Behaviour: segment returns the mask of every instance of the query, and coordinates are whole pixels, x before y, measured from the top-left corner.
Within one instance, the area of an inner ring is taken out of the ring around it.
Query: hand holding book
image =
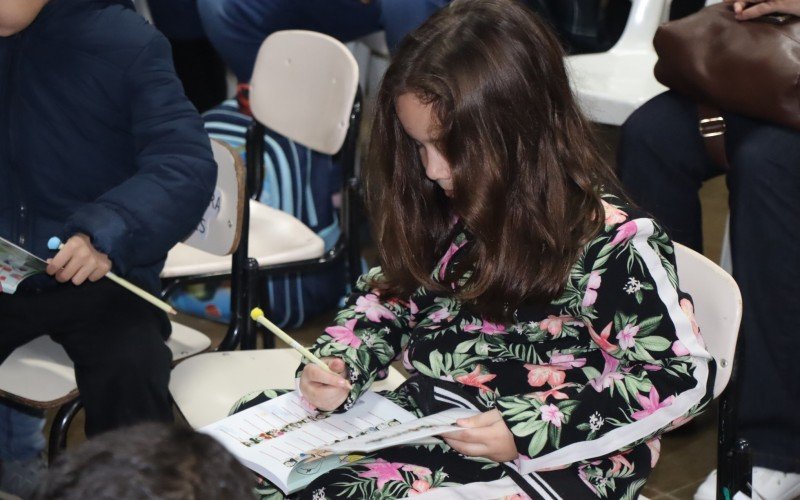
[[[505,462],[518,458],[519,453],[517,450],[513,435],[506,424],[498,410],[495,409],[466,418],[459,418],[455,424],[464,429],[443,436],[444,440],[455,450],[467,456],[482,456],[498,462]]]

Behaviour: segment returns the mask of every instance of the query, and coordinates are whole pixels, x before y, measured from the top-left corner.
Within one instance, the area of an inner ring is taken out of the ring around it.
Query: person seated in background
[[[738,435],[748,440],[754,453],[753,490],[757,498],[788,500],[800,496],[800,365],[795,358],[800,350],[800,333],[797,328],[797,313],[800,309],[800,169],[797,164],[800,153],[800,131],[722,111],[726,125],[725,138],[729,170],[714,164],[707,153],[698,129],[698,112],[696,103],[673,92],[666,92],[646,103],[629,118],[622,128],[618,167],[621,180],[635,201],[661,221],[675,240],[701,252],[703,247],[699,190],[704,181],[725,174],[729,191],[730,235],[733,275],[740,288],[744,304],[740,338],[745,342],[739,369],[740,387],[731,388],[738,391]],[[739,20],[745,21],[776,11],[800,15],[800,0],[732,2]],[[716,472],[712,472],[696,492],[695,500],[716,499]]]
[[[169,249],[195,229],[214,191],[216,167],[201,118],[186,97],[173,68],[169,44],[159,32],[133,11],[130,0],[1,0],[0,5],[0,193],[0,236],[49,261],[47,273],[26,278],[14,294],[0,293],[0,363],[15,349],[44,334],[63,345],[75,367],[75,376],[85,410],[87,436],[144,421],[172,421],[172,409],[168,386],[172,355],[165,343],[172,329],[165,313],[104,277],[110,270],[152,293],[160,291],[159,275]],[[0,489],[25,482],[10,476],[36,474],[43,445],[40,419],[0,403],[0,443],[1,471]],[[49,251],[46,243],[55,235],[65,242],[58,252]],[[15,467],[20,460],[32,466]]]
[[[56,460],[48,472],[32,500],[77,500],[100,499],[135,500],[194,500],[209,499],[244,500],[254,497],[253,474],[236,460],[224,447],[211,437],[188,429],[164,424],[148,423],[104,433],[70,450]]]
[[[299,367],[299,390],[311,405],[322,411],[347,411],[394,359],[401,359],[411,378],[385,396],[419,417],[455,407],[478,409],[478,415],[457,421],[462,430],[446,434],[440,444],[389,447],[319,476],[297,495],[305,499],[342,498],[355,491],[360,498],[403,498],[437,489],[447,498],[492,498],[526,494],[533,498],[636,498],[659,458],[660,434],[701,412],[711,398],[714,362],[692,325],[690,299],[679,290],[672,242],[658,224],[627,202],[611,168],[602,161],[588,125],[571,94],[559,41],[545,23],[522,4],[512,0],[456,0],[401,41],[379,89],[368,158],[363,167],[365,193],[381,264],[361,277],[357,290],[310,350],[327,363],[333,374],[312,363]],[[276,393],[245,395],[237,409],[252,406]],[[258,489],[264,497],[279,498],[279,493],[267,483]]]

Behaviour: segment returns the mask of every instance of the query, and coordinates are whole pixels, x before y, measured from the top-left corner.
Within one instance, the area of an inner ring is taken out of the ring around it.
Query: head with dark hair
[[[108,498],[137,500],[142,499],[185,500],[214,499],[248,499],[254,497],[255,476],[243,466],[220,444],[211,437],[191,430],[163,424],[148,423],[117,430],[100,435],[71,450],[57,460],[48,473],[34,499],[76,500]]]
[[[586,243],[601,229],[604,218],[600,195],[601,185],[618,190],[613,171],[600,159],[590,128],[574,101],[563,62],[564,55],[555,34],[533,13],[516,0],[457,0],[431,18],[401,43],[379,89],[368,160],[364,175],[368,203],[383,267],[384,281],[372,284],[392,295],[406,296],[422,284],[432,290],[447,291],[431,278],[431,272],[451,241],[454,215],[459,218],[473,238],[468,258],[459,264],[475,272],[455,294],[489,318],[504,319],[523,301],[549,302],[563,291],[569,271]]]

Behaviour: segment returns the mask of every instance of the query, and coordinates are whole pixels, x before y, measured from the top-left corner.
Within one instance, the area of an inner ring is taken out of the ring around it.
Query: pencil
[[[319,366],[330,373],[335,373],[330,369],[326,363],[321,360],[278,327],[266,318],[262,309],[257,307],[251,310],[251,318],[268,329],[286,343],[299,352],[310,361]]]
[[[125,288],[131,292],[169,314],[176,315],[177,311],[167,303],[148,292],[112,272],[108,272],[105,276],[119,285]],[[48,242],[48,247],[52,250],[60,250],[64,245],[58,237],[52,237]]]

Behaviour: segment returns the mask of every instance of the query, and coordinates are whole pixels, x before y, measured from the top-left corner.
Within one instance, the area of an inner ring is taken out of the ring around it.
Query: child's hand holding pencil
[[[331,372],[321,368],[317,365],[312,363],[307,364],[300,376],[299,389],[308,402],[319,410],[330,411],[334,410],[344,403],[352,387],[346,377],[346,366],[343,360],[339,358],[322,358]]]
[[[316,408],[325,411],[330,411],[339,407],[346,399],[352,387],[347,379],[346,366],[342,359],[332,357],[320,359],[265,317],[264,312],[259,308],[254,308],[251,312],[251,318],[274,333],[277,337],[302,354],[310,363],[305,366],[300,378],[299,388],[304,397]]]

